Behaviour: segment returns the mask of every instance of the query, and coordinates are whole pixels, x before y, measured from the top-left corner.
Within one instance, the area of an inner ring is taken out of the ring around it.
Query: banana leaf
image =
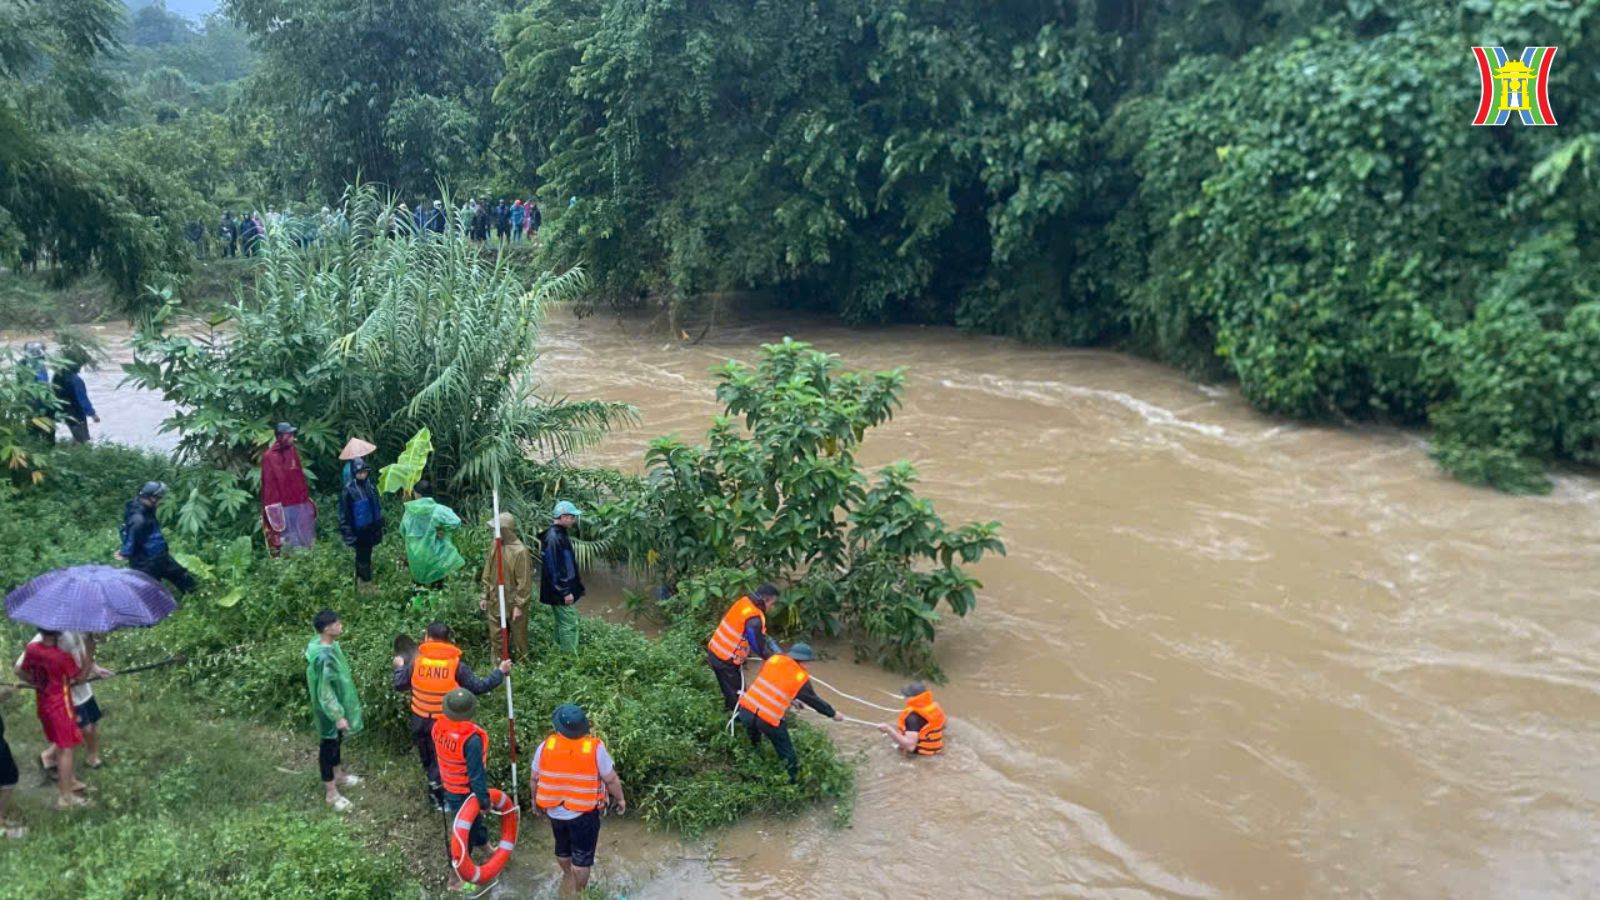
[[[396,462],[383,467],[380,472],[379,490],[384,493],[394,493],[400,491],[410,491],[419,482],[433,448],[430,431],[425,427],[419,430],[408,442]]]

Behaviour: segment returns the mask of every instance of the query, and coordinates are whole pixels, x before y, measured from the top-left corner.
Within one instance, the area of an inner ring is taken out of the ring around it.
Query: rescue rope
[[[875,729],[879,727],[878,723],[868,721],[859,719],[846,715],[843,716],[843,721],[849,723],[867,726]]]
[[[738,699],[742,699],[746,686],[743,666],[741,665],[739,670],[741,682],[736,700],[734,709],[729,718],[726,727],[727,732],[731,738],[735,733],[735,723],[739,710]]]
[[[892,713],[897,715],[902,711],[899,709],[895,709],[882,706],[844,692],[822,680],[814,675],[812,675],[810,680],[822,685],[842,697],[881,711]]]

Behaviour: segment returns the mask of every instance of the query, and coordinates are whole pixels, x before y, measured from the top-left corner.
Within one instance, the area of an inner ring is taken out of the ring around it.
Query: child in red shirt
[[[40,629],[41,642],[29,644],[17,669],[18,674],[35,686],[37,698],[36,710],[46,739],[51,745],[40,757],[41,766],[58,768],[58,785],[60,793],[56,805],[60,809],[88,806],[89,802],[78,794],[88,787],[74,777],[74,749],[84,740],[76,723],[70,696],[71,681],[79,676],[79,667],[71,655],[58,646],[60,632]]]

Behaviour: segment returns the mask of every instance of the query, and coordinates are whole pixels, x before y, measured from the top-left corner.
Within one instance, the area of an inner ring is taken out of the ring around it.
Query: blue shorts
[[[559,859],[569,858],[574,867],[593,868],[602,818],[598,810],[592,810],[575,818],[566,820],[550,819],[554,841],[554,855]]]
[[[92,697],[84,703],[74,707],[76,722],[80,729],[91,726],[101,720],[102,713],[95,698]]]

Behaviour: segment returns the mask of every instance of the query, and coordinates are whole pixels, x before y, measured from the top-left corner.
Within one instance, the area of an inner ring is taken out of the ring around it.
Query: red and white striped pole
[[[497,588],[499,608],[502,660],[510,660],[505,577],[503,559],[503,537],[500,525],[500,508],[497,482],[493,489],[494,551],[497,575]],[[515,732],[515,715],[511,676],[507,673],[504,682],[507,705],[509,754],[511,762],[511,795],[515,801],[519,802],[517,762],[518,764],[517,742]]]

